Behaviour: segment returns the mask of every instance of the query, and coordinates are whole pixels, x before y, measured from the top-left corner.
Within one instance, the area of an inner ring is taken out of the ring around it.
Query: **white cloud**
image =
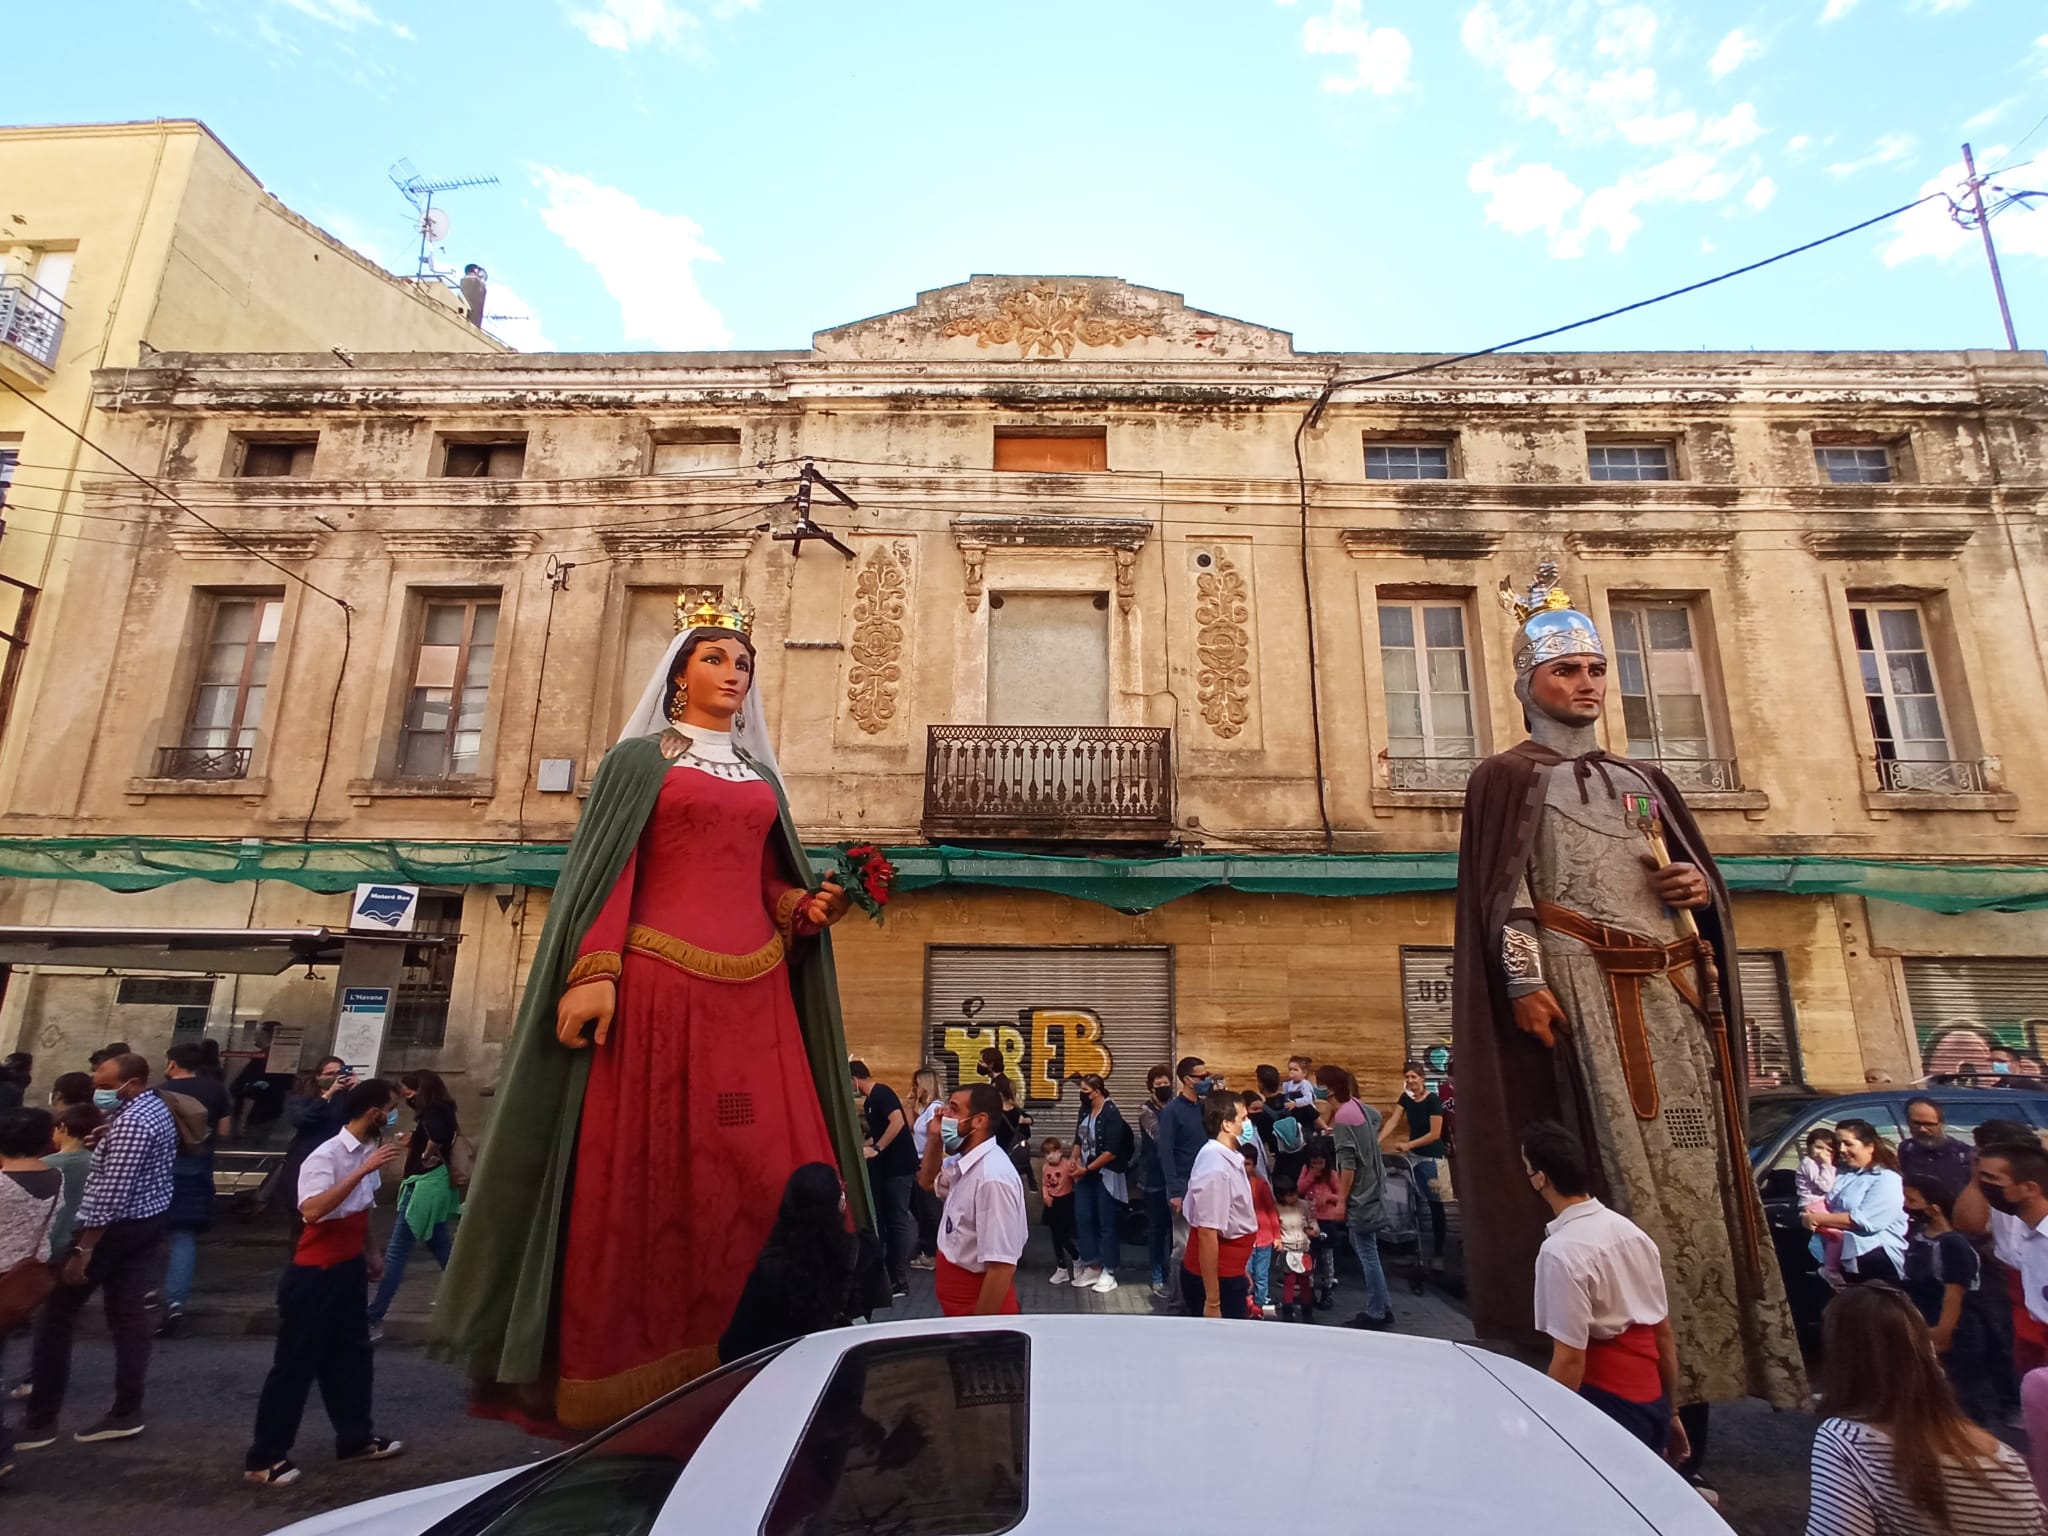
[[[1768,176],[1760,176],[1744,197],[1744,202],[1754,210],[1761,211],[1769,205],[1776,195],[1777,187],[1773,179]]]
[[[1889,134],[1880,136],[1871,152],[1854,160],[1833,163],[1826,167],[1827,173],[1839,179],[1853,176],[1864,170],[1895,163],[1906,157],[1915,148],[1915,141],[1910,135]]]
[[[1858,0],[1828,0],[1820,19],[1821,24],[1831,23],[1842,19],[1849,15],[1856,7]]]
[[[1602,57],[1609,57],[1626,62],[1646,57],[1653,47],[1659,23],[1656,13],[1644,4],[1613,6],[1602,12],[1596,27],[1595,54]]]
[[[1923,257],[1945,262],[1962,253],[1981,251],[1981,237],[1976,231],[1957,224],[1945,199],[1920,204],[1894,221],[1892,237],[1880,248],[1880,257],[1888,268]],[[2048,211],[2036,211],[2026,204],[2014,204],[1993,220],[2001,259],[2021,255],[2048,257]],[[1923,184],[1922,193],[1957,193],[1966,176],[1960,159]],[[2004,146],[1991,146],[1981,158],[1993,163],[2008,152]]]
[[[541,322],[528,302],[509,283],[493,278],[489,283],[486,300],[485,329],[492,335],[523,352],[553,351],[556,345],[546,336]]]
[[[621,52],[649,43],[672,49],[692,50],[701,24],[695,13],[667,0],[600,0],[594,9],[571,9],[568,21],[591,42],[601,48]]]
[[[1813,141],[1810,135],[1799,134],[1793,136],[1786,141],[1785,148],[1788,154],[1796,156],[1801,155],[1812,147]]]
[[[360,27],[387,30],[401,39],[410,40],[414,35],[408,27],[400,23],[388,22],[363,0],[276,0],[286,6],[310,18],[346,31],[353,31]]]
[[[1726,34],[1715,50],[1708,64],[1709,72],[1716,78],[1724,77],[1748,61],[1762,55],[1765,46],[1760,40],[1750,36],[1740,27]]]
[[[1527,164],[1504,173],[1497,171],[1497,162],[1491,157],[1477,162],[1468,173],[1468,188],[1489,198],[1485,213],[1487,220],[1519,236],[1540,229],[1548,232],[1554,244],[1561,232],[1565,216],[1584,196],[1565,174],[1549,164]]]
[[[1362,16],[1362,0],[1333,0],[1329,14],[1308,18],[1303,27],[1304,52],[1319,56],[1348,57],[1352,62],[1352,73],[1327,76],[1322,83],[1325,90],[1346,94],[1362,90],[1385,95],[1405,89],[1413,51],[1406,36],[1395,27],[1374,27]]]
[[[1988,126],[1996,121],[2017,104],[2019,97],[2010,97],[1973,115],[1962,124],[1962,132],[1973,132]]]
[[[722,259],[704,242],[701,226],[687,217],[646,208],[624,191],[553,167],[531,166],[535,184],[549,196],[541,219],[569,248],[594,267],[608,292],[620,304],[623,339],[669,350],[723,349],[731,345],[731,334],[721,315],[700,290],[691,264]]]

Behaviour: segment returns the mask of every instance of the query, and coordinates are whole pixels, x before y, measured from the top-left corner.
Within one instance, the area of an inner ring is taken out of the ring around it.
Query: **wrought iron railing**
[[[1675,757],[1657,758],[1630,758],[1631,761],[1645,762],[1661,770],[1679,789],[1696,793],[1739,791],[1742,787],[1738,764],[1734,759]]]
[[[924,819],[926,830],[961,835],[1158,836],[1172,829],[1171,731],[1161,728],[1026,726],[933,726],[929,728]]]
[[[1396,791],[1461,791],[1481,759],[1474,757],[1389,757],[1388,762],[1390,788]]]
[[[46,367],[55,368],[65,323],[62,302],[28,278],[19,274],[0,274],[0,342],[13,347]]]
[[[250,747],[163,747],[158,750],[155,776],[166,779],[199,780],[234,780],[248,777],[252,753]]]
[[[1916,760],[1877,758],[1875,764],[1879,788],[1885,792],[1967,794],[1988,792],[1991,787],[1984,760]]]

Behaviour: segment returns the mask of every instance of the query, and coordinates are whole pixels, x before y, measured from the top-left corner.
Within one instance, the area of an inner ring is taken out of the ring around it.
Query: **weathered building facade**
[[[1296,353],[1287,334],[1186,308],[1176,295],[1101,279],[978,278],[784,353],[490,356],[167,356],[98,375],[98,432],[162,485],[94,481],[91,510],[130,522],[132,548],[93,550],[93,582],[51,617],[64,686],[45,691],[0,792],[0,919],[22,925],[338,926],[358,878],[423,884],[422,925],[463,941],[407,977],[385,1064],[434,1064],[474,1093],[492,1079],[579,797],[673,630],[676,597],[709,589],[754,603],[765,711],[806,837],[885,843],[905,870],[885,927],[850,920],[838,937],[849,1042],[890,1078],[998,1043],[1040,1097],[1108,1054],[1126,1096],[1152,1061],[1191,1051],[1236,1074],[1295,1051],[1344,1062],[1389,1094],[1403,1057],[1445,1047],[1459,789],[1471,762],[1520,738],[1498,583],[1554,556],[1616,654],[1606,744],[1679,774],[1732,876],[1763,1075],[1836,1087],[2033,1040],[2031,988],[2048,980],[2048,922],[2023,908],[2048,898],[2048,593],[2041,551],[2048,368],[2038,354],[1511,355],[1372,382],[1427,358]],[[105,974],[37,967],[9,988],[0,1038],[59,1055],[172,1027]],[[328,1027],[332,972],[220,979],[198,1004],[216,1031],[272,1016]],[[303,443],[304,471],[255,481],[233,473],[238,443]],[[848,551],[788,540],[798,497]],[[256,689],[261,728],[232,729]]]

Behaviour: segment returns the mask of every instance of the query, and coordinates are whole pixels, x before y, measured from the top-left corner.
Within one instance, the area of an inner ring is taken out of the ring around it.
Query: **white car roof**
[[[1243,1536],[1298,1517],[1334,1517],[1334,1529],[1427,1529],[1435,1536],[1511,1530],[1518,1536],[1656,1532],[1663,1536],[1728,1536],[1729,1528],[1692,1488],[1605,1415],[1533,1370],[1471,1347],[1415,1337],[1265,1323],[1176,1318],[1068,1315],[914,1321],[813,1334],[782,1353],[728,1409],[680,1478],[652,1536],[695,1536],[709,1528],[756,1531],[822,1388],[845,1351],[864,1343],[981,1330],[1021,1332],[1030,1342],[1026,1513],[1014,1531],[1066,1535],[1120,1521],[1128,1528]],[[1328,1508],[1336,1488],[1355,1491],[1351,1511]]]

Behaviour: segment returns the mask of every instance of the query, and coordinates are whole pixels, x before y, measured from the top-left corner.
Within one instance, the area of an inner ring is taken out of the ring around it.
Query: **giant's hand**
[[[832,927],[845,916],[851,907],[851,899],[833,877],[828,877],[817,892],[808,897],[803,905],[804,916],[814,925],[820,928]]]
[[[610,977],[598,977],[569,988],[563,995],[557,1007],[557,1038],[564,1046],[573,1049],[580,1049],[593,1042],[585,1037],[586,1027],[594,1026],[591,1032],[596,1044],[603,1045],[607,1039],[616,1004],[616,984]]]
[[[1651,866],[1650,880],[1655,894],[1669,907],[1675,909],[1696,909],[1710,906],[1712,898],[1711,888],[1703,872],[1695,864],[1673,862],[1656,868],[1653,855],[1644,854],[1644,861]]]
[[[1538,991],[1512,1000],[1513,1017],[1517,1027],[1547,1048],[1555,1047],[1557,1031],[1569,1031],[1569,1022],[1553,992],[1546,987]]]

